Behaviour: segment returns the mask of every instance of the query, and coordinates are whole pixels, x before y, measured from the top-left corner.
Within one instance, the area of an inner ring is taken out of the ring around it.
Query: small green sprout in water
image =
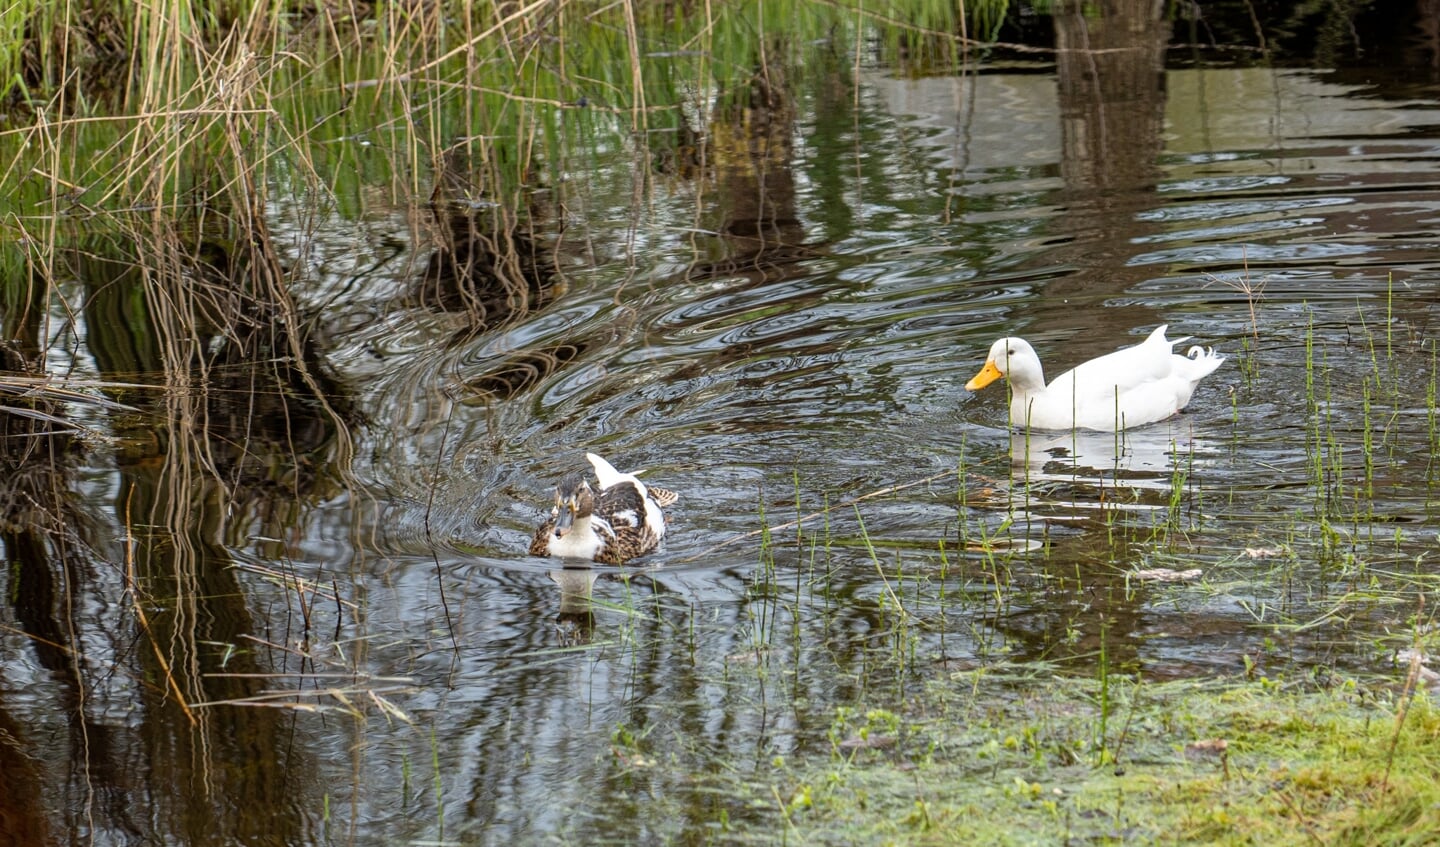
[[[813,808],[814,804],[813,791],[812,786],[808,784],[803,784],[796,789],[787,805],[787,810],[792,813],[802,810]]]
[[[929,804],[922,798],[916,798],[914,802],[914,810],[905,818],[904,823],[912,829],[922,832],[928,832],[935,828],[935,823],[930,814]]]
[[[629,727],[622,724],[618,724],[611,730],[610,740],[613,747],[629,750],[639,750],[640,737],[634,734]]]
[[[892,734],[897,733],[900,727],[900,717],[894,713],[883,709],[873,709],[866,712],[866,725],[861,732],[867,733],[878,725],[885,731]]]

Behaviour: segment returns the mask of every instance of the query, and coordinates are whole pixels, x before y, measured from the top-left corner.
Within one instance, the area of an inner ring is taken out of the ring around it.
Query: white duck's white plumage
[[[1114,432],[1166,419],[1187,405],[1197,383],[1226,360],[1211,348],[1192,346],[1184,357],[1173,352],[1173,346],[1188,339],[1166,340],[1166,325],[1161,325],[1142,343],[1087,361],[1046,385],[1040,360],[1029,343],[1018,337],[1001,338],[992,345],[985,366],[965,387],[973,392],[1004,376],[1011,386],[1010,418],[1013,425],[1046,430],[1084,429]]]

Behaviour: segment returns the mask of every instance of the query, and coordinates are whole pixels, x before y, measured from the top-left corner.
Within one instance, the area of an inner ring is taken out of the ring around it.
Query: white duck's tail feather
[[[1149,335],[1144,343],[1162,343],[1167,345],[1173,349],[1177,345],[1189,340],[1192,336],[1185,336],[1175,339],[1169,339],[1165,338],[1165,334],[1168,329],[1168,325],[1160,325]]]
[[[1188,360],[1186,376],[1193,381],[1197,381],[1215,371],[1227,358],[1215,352],[1213,347],[1208,348],[1196,345],[1189,348],[1186,355]]]

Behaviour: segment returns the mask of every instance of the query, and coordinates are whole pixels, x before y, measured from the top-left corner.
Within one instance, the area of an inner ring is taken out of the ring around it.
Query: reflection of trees
[[[415,282],[411,297],[422,308],[468,313],[474,330],[493,328],[543,305],[555,277],[554,260],[546,253],[536,238],[499,212],[476,214],[454,205],[431,206],[440,230],[440,242],[423,275]]]
[[[246,586],[239,581],[229,550],[254,533],[284,538],[301,522],[298,503],[332,493],[347,446],[348,412],[339,386],[326,376],[301,318],[282,292],[283,271],[247,238],[238,248],[215,238],[186,240],[170,232],[141,234],[133,243],[96,238],[72,254],[69,270],[85,289],[85,342],[107,383],[154,382],[156,392],[130,392],[123,398],[138,414],[111,405],[113,430],[119,435],[120,482],[111,525],[120,528],[118,549],[101,553],[88,541],[100,519],[79,512],[68,466],[69,440],[45,418],[0,415],[0,427],[28,427],[27,438],[4,438],[3,542],[14,563],[11,597],[40,664],[64,681],[72,757],[86,761],[84,780],[55,801],[74,809],[94,807],[89,792],[100,791],[98,827],[138,831],[150,824],[134,819],[133,808],[155,809],[150,818],[166,827],[163,838],[185,843],[266,843],[294,841],[307,793],[295,780],[306,771],[290,761],[292,726],[285,710],[198,704],[243,700],[263,689],[262,675],[284,670],[246,648],[248,637],[262,632],[285,644],[305,635],[302,622],[274,621],[279,633],[251,617]],[[40,350],[36,329],[52,297],[47,280],[36,280],[22,310],[13,296],[7,301],[7,370],[36,370],[20,350]],[[119,726],[92,715],[134,714]]]
[[[69,809],[95,808],[102,828],[138,832],[146,826],[133,810],[154,807],[171,836],[186,843],[251,842],[270,838],[300,820],[291,775],[303,771],[287,766],[288,719],[276,709],[196,708],[197,703],[242,699],[261,689],[257,678],[215,676],[274,671],[249,651],[224,654],[257,630],[225,545],[231,515],[266,500],[288,500],[326,475],[305,467],[300,450],[327,451],[335,433],[296,393],[305,382],[277,363],[284,340],[262,337],[268,324],[247,315],[244,330],[227,331],[213,320],[244,297],[224,298],[218,288],[190,301],[149,300],[165,272],[98,255],[106,245],[92,244],[73,265],[91,292],[86,308],[89,349],[105,375],[129,382],[159,374],[171,392],[127,398],[152,414],[144,418],[109,404],[122,439],[121,480],[112,523],[134,541],[99,549],[101,517],[85,513],[78,495],[65,409],[44,393],[6,401],[32,414],[0,413],[0,537],[11,563],[8,597],[38,663],[59,683],[70,758],[84,762],[84,780],[56,791],[20,763],[5,768],[6,798],[47,797]],[[27,302],[8,301],[0,367],[12,373],[41,375],[39,329],[50,295],[44,279],[27,280]],[[45,804],[38,804],[6,833],[43,831]],[[197,279],[209,272],[190,264],[184,276]],[[277,810],[261,819],[247,811],[253,806]],[[25,744],[45,743],[34,734],[11,738]],[[9,743],[0,757],[27,754]],[[139,715],[119,727],[110,715]]]
[[[754,283],[773,282],[796,274],[793,264],[816,256],[816,249],[805,244],[806,235],[796,207],[794,143],[796,108],[780,63],[762,63],[750,78],[749,84],[721,97],[716,106],[705,149],[713,164],[713,192],[719,224],[715,229],[725,254],[719,259],[697,261],[687,270],[686,279],[691,281],[738,275]]]
[[[1139,305],[1116,306],[1103,311],[1111,331],[1096,332],[1094,312],[1075,308],[1076,299],[1094,299],[1116,294],[1154,274],[1154,267],[1131,266],[1136,237],[1148,233],[1153,226],[1137,221],[1137,212],[1152,207],[1159,170],[1165,100],[1164,54],[1170,26],[1162,15],[1163,4],[1150,0],[1108,0],[1098,4],[1067,0],[1054,9],[1062,141],[1063,212],[1054,227],[1071,238],[1044,256],[1046,265],[1074,265],[1076,272],[1048,283],[1030,318],[1050,330],[1085,329],[1084,338],[1095,344],[1094,351],[1111,349],[1130,329],[1156,324],[1153,309]],[[1071,351],[1077,360],[1089,349]]]
[[[1130,538],[1117,537],[1108,549],[1095,551],[1093,537],[1084,537],[1056,542],[1044,566],[1045,576],[1031,592],[1019,592],[1007,601],[1013,605],[986,621],[987,627],[1004,636],[1010,661],[1076,662],[1087,665],[1103,655],[1111,673],[1127,673],[1139,670],[1140,650],[1146,630],[1154,616],[1149,610],[1145,594],[1131,589],[1122,571],[1125,562],[1137,560],[1141,551],[1131,549]],[[1075,580],[1076,573],[1084,574],[1083,579]]]
[[[1409,58],[1411,64],[1428,68],[1432,72],[1440,70],[1440,0],[1416,0],[1416,18],[1405,53]]]
[[[488,179],[472,174],[476,167],[459,151],[445,157],[430,207],[437,242],[423,272],[411,284],[407,300],[419,308],[463,316],[465,322],[449,346],[460,349],[482,333],[502,331],[549,303],[559,293],[561,279],[553,251],[537,229],[556,217],[551,209],[537,199],[539,193],[520,188],[516,195],[528,198],[522,215],[496,203],[477,210],[470,198],[485,196],[484,185],[500,182],[492,174]],[[466,373],[465,383],[471,391],[486,398],[504,400],[537,384],[583,354],[590,344],[572,339],[565,343],[524,348]]]
[[[36,661],[58,684],[69,731],[74,739],[92,739],[88,754],[108,759],[107,734],[82,707],[92,682],[84,677],[81,646],[76,638],[75,617],[81,600],[77,589],[91,582],[93,521],[73,492],[77,451],[62,405],[39,393],[30,397],[7,396],[0,405],[0,534],[9,572],[6,599],[21,630],[29,636]],[[22,728],[29,722],[13,717],[4,702],[0,702],[0,834],[18,844],[51,844],[45,799],[52,792],[36,763],[48,759],[30,750],[41,739]],[[39,339],[43,310],[43,286],[35,279],[7,280],[4,316],[5,339],[0,342],[0,370],[7,374],[43,376]]]
[[[753,757],[767,762],[783,740],[803,732],[807,741],[819,741],[830,724],[828,714],[810,723],[808,709],[789,709],[792,699],[831,702],[873,696],[878,684],[857,668],[874,659],[863,641],[889,638],[884,613],[868,602],[838,602],[828,628],[842,637],[790,639],[785,599],[758,587],[751,598],[739,590],[733,603],[699,609],[690,606],[685,582],[661,571],[596,580],[602,611],[583,633],[595,641],[563,661],[535,661],[554,652],[554,638],[541,621],[500,621],[495,631],[475,634],[487,640],[487,655],[469,674],[465,782],[454,785],[455,797],[465,798],[464,817],[485,827],[488,840],[500,844],[520,833],[576,825],[556,815],[582,808],[585,842],[636,841],[635,821],[653,822],[653,814],[629,805],[646,803],[651,790],[679,804],[670,826],[684,838],[645,833],[658,842],[703,840],[717,811],[704,803],[709,797],[734,816],[746,813],[705,785],[670,783],[670,767],[653,775],[627,764],[632,757],[690,762],[680,771],[700,775],[716,767],[741,767]],[[537,590],[545,600],[519,613],[548,615],[564,607],[552,584],[526,589],[523,571],[494,575],[516,591]],[[737,621],[773,621],[764,636]],[[498,658],[504,679],[486,671]],[[745,579],[735,574],[723,574],[741,589]],[[606,799],[602,809],[592,804],[597,791]],[[496,645],[491,639],[507,635],[511,640]],[[542,791],[547,803],[531,802]]]
[[[263,689],[257,678],[219,674],[259,674],[277,670],[243,647],[247,635],[267,629],[253,621],[226,542],[241,544],[237,516],[258,515],[269,524],[255,532],[282,538],[295,531],[297,500],[327,493],[338,446],[344,444],[337,387],[326,377],[277,287],[281,284],[277,266],[247,249],[232,251],[212,242],[190,256],[176,239],[150,241],[136,263],[121,267],[109,262],[90,263],[83,278],[92,293],[86,315],[102,370],[158,375],[167,390],[152,410],[164,424],[150,431],[144,448],[122,458],[117,517],[132,535],[136,601],[149,607],[136,658],[144,675],[157,681],[141,700],[148,717],[144,747],[157,784],[176,786],[174,820],[188,841],[203,841],[205,832],[232,832],[241,843],[293,827],[301,818],[291,804],[303,796],[291,778],[301,770],[287,765],[288,718],[276,710],[227,707],[194,709],[188,704],[245,699]],[[232,803],[217,804],[228,795],[247,797],[246,804],[276,810],[269,823],[259,823]]]
[[[0,702],[0,771],[3,775],[4,791],[0,791],[0,837],[10,844],[40,846],[62,843],[51,838],[51,827],[46,815],[45,786],[37,759],[28,748],[34,744],[22,722],[12,717],[7,709]]]
[[[164,236],[139,257],[125,257],[118,243],[96,242],[76,257],[75,271],[91,293],[86,301],[87,344],[106,376],[116,381],[157,380],[171,391],[172,400],[149,408],[171,424],[156,431],[143,421],[121,421],[127,431],[143,430],[156,455],[168,451],[168,441],[177,437],[193,441],[193,453],[184,459],[233,487],[229,493],[267,497],[279,490],[289,495],[321,496],[334,485],[333,461],[348,447],[347,420],[354,417],[340,385],[328,374],[313,338],[304,333],[301,319],[273,279],[266,290],[229,283],[255,274],[253,267],[266,261],[247,250],[234,252],[216,241],[204,242],[189,256],[178,242]],[[176,408],[174,397],[186,397],[190,401]]]
[[[1152,0],[1106,0],[1095,15],[1096,3],[1067,0],[1057,5],[1054,16],[1063,149],[1061,165],[1067,193],[1077,196],[1092,195],[1105,198],[1142,191],[1147,198],[1158,177],[1165,103],[1164,53],[1169,35],[1169,24],[1163,17],[1163,2]]]
[[[755,289],[808,274],[803,263],[823,254],[821,248],[806,242],[807,234],[797,209],[794,144],[796,108],[786,82],[784,69],[777,63],[760,63],[746,85],[719,97],[706,135],[694,144],[703,152],[696,155],[712,167],[688,172],[713,202],[704,214],[717,222],[705,228],[715,233],[712,255],[698,256],[682,273],[685,283],[723,280],[729,293]],[[802,326],[755,341],[736,341],[704,360],[694,359],[672,372],[670,380],[697,379],[727,364],[750,358],[760,346],[783,347],[794,356],[829,348],[828,342],[816,345],[810,326]],[[818,285],[800,290],[778,291],[766,300],[770,308],[785,304],[794,311],[827,295],[830,288]],[[715,319],[717,313],[709,309],[675,321],[677,330]]]

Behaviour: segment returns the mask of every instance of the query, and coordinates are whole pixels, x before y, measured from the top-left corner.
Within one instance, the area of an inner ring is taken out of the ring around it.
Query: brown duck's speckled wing
[[[638,528],[644,525],[645,505],[639,488],[630,482],[610,486],[599,493],[594,512],[603,517],[619,536],[623,530]]]
[[[595,560],[610,564],[620,564],[627,560],[647,553],[657,545],[659,540],[645,523],[645,504],[639,488],[628,481],[605,489],[599,494],[596,505],[596,514],[603,516],[611,528],[614,535],[597,555]]]
[[[679,498],[677,493],[667,489],[647,485],[647,489],[652,499],[662,508],[670,506],[677,502]]]
[[[529,555],[543,557],[549,556],[549,545],[557,520],[552,516],[540,527],[535,531],[529,550]]]
[[[599,563],[613,565],[622,565],[629,559],[640,554],[627,553],[625,548],[619,543],[611,543],[603,546],[594,556],[594,561]]]

